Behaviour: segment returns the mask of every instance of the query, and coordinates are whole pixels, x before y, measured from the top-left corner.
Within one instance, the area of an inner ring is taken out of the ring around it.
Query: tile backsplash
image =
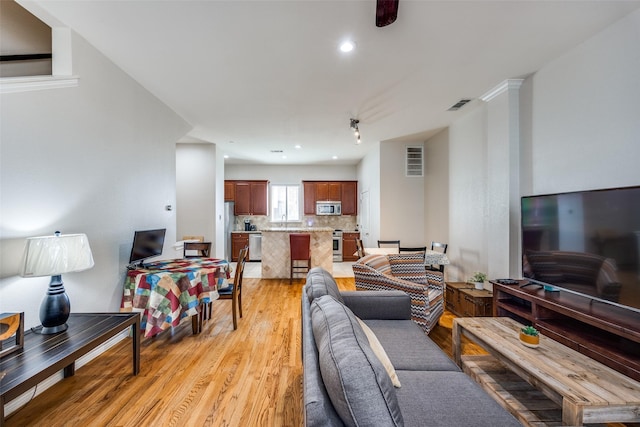
[[[357,217],[353,216],[318,216],[313,215],[309,216],[304,216],[303,221],[295,223],[288,223],[289,226],[320,227],[329,227],[346,231],[353,231],[357,229]],[[244,230],[244,220],[247,219],[251,221],[251,224],[256,226],[257,230],[272,227],[277,227],[282,224],[279,222],[271,222],[269,216],[244,216],[236,216],[235,222],[236,222],[235,230]]]

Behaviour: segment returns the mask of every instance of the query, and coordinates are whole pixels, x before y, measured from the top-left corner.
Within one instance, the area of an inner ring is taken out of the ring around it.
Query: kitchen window
[[[300,185],[292,185],[272,184],[270,197],[271,207],[271,222],[300,222]]]

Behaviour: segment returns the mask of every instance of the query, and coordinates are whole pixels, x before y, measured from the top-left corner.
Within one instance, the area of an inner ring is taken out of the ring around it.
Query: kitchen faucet
[[[285,227],[286,229],[286,214],[283,214],[282,217],[281,227]]]

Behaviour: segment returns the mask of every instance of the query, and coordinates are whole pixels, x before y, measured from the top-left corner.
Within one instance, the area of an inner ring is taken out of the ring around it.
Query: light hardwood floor
[[[135,377],[131,375],[130,342],[126,339],[78,370],[75,375],[56,384],[7,419],[6,426],[302,426],[302,380],[300,306],[302,280],[290,286],[288,280],[266,280],[245,278],[243,293],[244,317],[239,320],[238,330],[233,331],[230,301],[215,301],[213,319],[206,321],[201,335],[192,335],[189,321],[152,339],[143,339],[141,351],[141,373]],[[450,325],[452,316],[446,312],[441,323],[430,335],[451,355]],[[336,280],[342,290],[355,290],[353,278],[340,278]],[[466,354],[481,352],[478,347],[471,344],[463,348]]]

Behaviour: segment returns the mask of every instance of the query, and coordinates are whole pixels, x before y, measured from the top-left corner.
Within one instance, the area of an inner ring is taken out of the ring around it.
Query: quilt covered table
[[[125,282],[121,307],[121,311],[137,311],[142,313],[141,326],[145,337],[153,336],[172,326],[177,326],[183,318],[198,314],[198,304],[207,303],[218,298],[218,289],[229,287],[228,280],[230,276],[229,264],[226,260],[207,258],[190,258],[158,261],[153,263],[145,264],[144,268],[129,270]]]

